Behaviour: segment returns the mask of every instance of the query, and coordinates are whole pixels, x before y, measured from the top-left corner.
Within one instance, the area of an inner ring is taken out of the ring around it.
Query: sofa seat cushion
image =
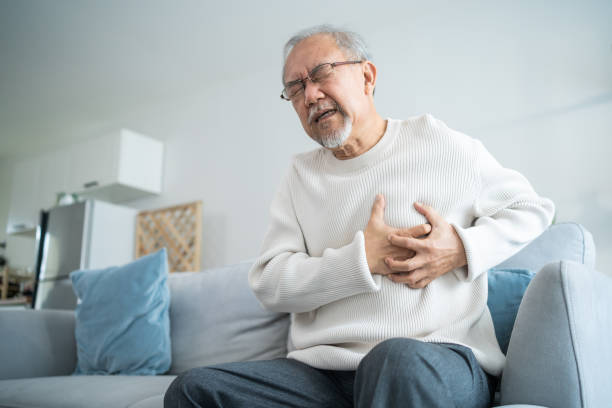
[[[173,376],[121,376],[94,375],[90,376],[65,376],[43,377],[24,379],[0,380],[0,406],[15,407],[78,408],[86,407],[91,408],[126,407],[163,407],[163,396],[170,383],[177,377]],[[161,400],[161,405],[153,405]]]
[[[165,395],[161,394],[160,395],[156,395],[145,399],[138,402],[134,404],[129,406],[129,408],[160,408],[164,406],[164,396]]]

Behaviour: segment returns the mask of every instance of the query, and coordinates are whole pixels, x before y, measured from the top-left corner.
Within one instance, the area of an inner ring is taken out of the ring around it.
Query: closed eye
[[[286,83],[285,87],[287,88],[292,87],[294,86],[302,83],[302,80],[300,79],[296,79],[298,80],[291,81],[287,83]]]

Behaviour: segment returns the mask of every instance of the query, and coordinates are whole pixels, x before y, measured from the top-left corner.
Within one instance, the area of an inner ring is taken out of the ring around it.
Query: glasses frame
[[[333,71],[334,67],[345,65],[354,64],[358,64],[364,62],[363,60],[351,60],[349,61],[334,62],[328,63],[323,63],[316,66],[311,70],[305,78],[295,80],[287,83],[280,94],[280,98],[287,101],[291,101],[292,99],[284,96],[288,87],[301,83],[302,85],[302,89],[305,89],[307,80],[313,83],[319,82],[312,79],[313,73],[320,69],[322,67],[326,65],[330,65]]]

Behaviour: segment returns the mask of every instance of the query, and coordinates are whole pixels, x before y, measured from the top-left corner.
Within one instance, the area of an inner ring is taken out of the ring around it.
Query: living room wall
[[[368,3],[341,0],[333,3],[318,1],[308,3],[266,2],[267,6],[248,2],[135,2],[128,6],[121,2],[55,3],[50,18],[45,3],[30,3],[12,14],[40,15],[39,35],[47,30],[71,45],[58,50],[66,62],[51,67],[59,77],[73,75],[69,90],[44,99],[65,104],[52,120],[43,116],[35,126],[0,125],[0,137],[30,137],[30,145],[1,156],[4,169],[11,169],[13,160],[123,126],[165,141],[163,195],[125,203],[141,210],[197,200],[203,200],[203,267],[217,266],[257,257],[267,227],[269,204],[292,155],[318,146],[306,137],[290,105],[280,100],[281,45],[298,29],[327,21],[360,32],[370,45],[379,74],[376,95],[377,108],[383,117],[404,118],[429,113],[445,121],[449,126],[482,140],[503,165],[522,171],[539,193],[552,199],[557,204],[557,221],[578,221],[593,232],[598,250],[598,268],[612,274],[612,163],[607,157],[612,153],[612,27],[609,23],[612,7],[607,1],[567,2],[421,2],[407,1]],[[1,176],[0,221],[5,226],[10,178]],[[22,243],[14,259],[28,259],[29,246]],[[57,77],[35,78],[45,90]],[[83,57],[79,70],[73,70],[69,61]],[[105,77],[98,65],[105,60],[110,74]],[[26,96],[13,109],[28,107]],[[44,138],[31,135],[44,130]],[[52,55],[41,47],[40,55]],[[44,109],[44,101],[33,106]]]

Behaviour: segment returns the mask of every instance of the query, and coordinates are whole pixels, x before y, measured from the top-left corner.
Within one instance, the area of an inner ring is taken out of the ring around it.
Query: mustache
[[[315,119],[316,115],[323,111],[332,109],[336,110],[343,115],[345,115],[343,111],[337,103],[334,101],[330,103],[325,103],[314,105],[309,108],[308,120],[308,124],[312,124],[313,120]]]

